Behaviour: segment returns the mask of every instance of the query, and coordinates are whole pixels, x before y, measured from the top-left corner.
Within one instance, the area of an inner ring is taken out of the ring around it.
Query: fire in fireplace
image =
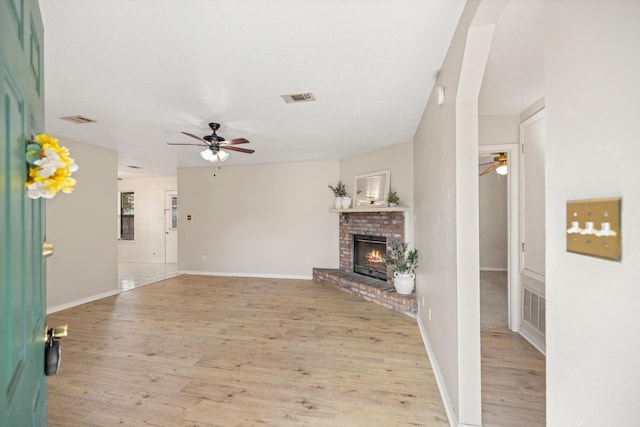
[[[353,235],[353,271],[360,274],[382,280],[387,280],[387,269],[383,262],[383,256],[386,252],[386,238],[381,236]]]

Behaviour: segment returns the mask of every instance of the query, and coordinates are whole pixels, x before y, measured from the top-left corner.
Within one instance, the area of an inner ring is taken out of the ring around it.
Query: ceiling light
[[[200,153],[202,158],[213,163],[222,162],[226,161],[230,157],[229,153],[222,150],[219,150],[215,152],[211,149],[207,148]]]
[[[506,175],[508,172],[508,168],[506,164],[502,164],[496,168],[496,173],[500,175]]]
[[[217,160],[217,158],[211,150],[207,148],[200,153],[202,158],[205,160],[212,162],[216,162]]]
[[[217,154],[218,157],[221,162],[227,161],[226,160],[229,158],[230,154],[222,150],[219,150]]]

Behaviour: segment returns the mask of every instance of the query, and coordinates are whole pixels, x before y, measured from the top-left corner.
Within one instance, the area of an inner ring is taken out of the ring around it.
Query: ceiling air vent
[[[281,96],[287,104],[288,103],[295,103],[315,101],[316,100],[313,94],[309,92],[309,93],[292,94],[286,95],[281,95]]]
[[[61,119],[77,124],[94,123],[97,121],[80,115],[75,115],[73,116],[66,116],[61,118]]]

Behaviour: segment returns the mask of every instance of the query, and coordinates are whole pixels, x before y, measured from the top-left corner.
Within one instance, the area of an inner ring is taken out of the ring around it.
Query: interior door
[[[0,426],[46,426],[46,383],[44,375],[45,311],[45,292],[43,255],[44,201],[27,199],[25,190],[26,174],[25,144],[27,139],[43,130],[44,120],[42,52],[43,28],[37,0],[10,0],[0,2],[0,73],[2,96],[0,104],[0,400]]]
[[[166,192],[165,217],[165,263],[177,263],[177,258],[178,218],[177,214],[178,210],[178,194],[174,191]]]
[[[521,123],[521,141],[523,145],[522,155],[521,226],[522,252],[521,262],[522,334],[540,350],[545,352],[546,314],[545,283],[545,154],[546,142],[546,122],[545,111],[542,110]]]

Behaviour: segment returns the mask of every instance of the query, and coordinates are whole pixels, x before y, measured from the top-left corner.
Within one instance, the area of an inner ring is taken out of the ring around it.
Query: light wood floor
[[[507,329],[507,281],[506,272],[481,272],[481,324],[482,414],[484,427],[540,427],[546,424],[545,357],[520,335]]]
[[[63,354],[60,374],[49,378],[49,426],[374,426],[448,426],[445,413],[415,320],[345,293],[304,280],[256,279],[201,276],[181,276],[49,315],[48,325],[69,324],[69,335],[62,343]]]
[[[485,327],[481,329],[482,379],[482,407],[483,427],[540,427],[546,425],[545,360],[544,356],[540,353],[528,342],[517,333],[511,332],[505,327]]]

